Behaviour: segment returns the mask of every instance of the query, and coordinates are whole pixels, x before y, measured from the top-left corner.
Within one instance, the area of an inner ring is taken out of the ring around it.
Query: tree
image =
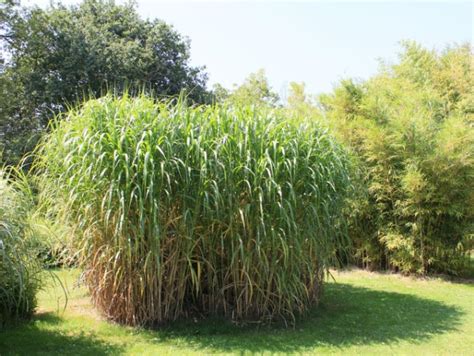
[[[289,94],[287,100],[287,110],[297,116],[304,118],[316,118],[321,121],[321,112],[316,105],[315,97],[312,95],[306,93],[306,86],[304,82],[299,83],[297,82],[290,82],[289,87]]]
[[[240,86],[236,86],[229,96],[228,100],[235,104],[247,104],[260,106],[263,105],[276,106],[279,99],[278,95],[271,88],[266,77],[264,69],[261,69],[256,72],[249,75]]]
[[[295,109],[307,103],[308,100],[307,95],[305,92],[305,86],[306,86],[304,82],[299,83],[295,82],[290,82],[289,87],[289,95],[287,100],[289,109],[290,108]]]
[[[214,102],[218,103],[222,103],[226,101],[229,97],[230,93],[228,89],[225,88],[225,87],[218,83],[217,83],[213,85],[212,90],[212,95]]]
[[[1,106],[0,115],[0,150],[4,150],[4,160],[8,163],[15,163],[21,155],[33,147],[52,116],[81,101],[85,98],[99,96],[108,90],[120,91],[148,91],[159,97],[174,96],[184,91],[189,99],[195,102],[205,102],[210,99],[206,87],[207,77],[202,68],[189,65],[189,41],[161,20],[144,20],[140,18],[133,3],[118,5],[112,1],[100,0],[86,0],[79,5],[68,7],[55,3],[47,9],[21,7],[15,0],[9,0],[2,6],[0,14],[1,24],[2,65],[0,75]]]

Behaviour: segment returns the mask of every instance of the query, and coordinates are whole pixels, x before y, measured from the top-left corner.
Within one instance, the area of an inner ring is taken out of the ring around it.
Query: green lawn
[[[441,279],[419,279],[358,271],[334,273],[335,281],[327,284],[322,304],[311,312],[309,316],[297,323],[296,328],[284,328],[281,324],[268,327],[236,326],[228,322],[217,319],[175,323],[159,330],[144,330],[116,325],[101,319],[91,306],[85,288],[74,287],[78,274],[77,270],[64,270],[57,273],[68,290],[68,305],[64,311],[64,297],[60,286],[51,287],[40,294],[38,312],[33,321],[0,333],[0,354],[86,354],[90,355],[111,354],[207,354],[211,353],[228,354],[254,354],[293,353],[304,354],[327,353],[372,354],[441,354],[474,355],[474,284],[445,281]]]

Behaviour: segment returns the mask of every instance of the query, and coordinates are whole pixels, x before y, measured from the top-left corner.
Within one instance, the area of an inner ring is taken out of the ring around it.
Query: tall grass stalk
[[[19,320],[31,316],[36,306],[36,294],[40,287],[42,266],[37,257],[36,243],[33,223],[31,219],[31,215],[33,204],[31,192],[22,172],[12,169],[0,170],[0,329]]]
[[[309,123],[303,124],[283,119],[274,112],[249,108],[209,107],[190,108],[180,101],[157,103],[146,97],[135,98],[106,96],[86,103],[57,123],[37,153],[35,168],[43,177],[43,201],[50,201],[57,209],[54,214],[66,217],[77,231],[76,246],[94,302],[112,320],[133,325],[154,325],[198,312],[224,315],[233,319],[266,321],[279,318],[290,321],[317,302],[325,272],[333,261],[334,251],[347,243],[340,217],[345,195],[350,184],[346,154],[323,129]]]

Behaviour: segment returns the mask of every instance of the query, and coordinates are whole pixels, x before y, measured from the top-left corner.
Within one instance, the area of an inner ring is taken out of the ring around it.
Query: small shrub
[[[312,124],[301,124],[278,117],[276,112],[235,107],[187,107],[181,103],[156,103],[144,96],[136,99],[107,97],[85,103],[55,127],[39,151],[36,168],[44,177],[43,199],[55,202],[57,216],[65,216],[77,232],[76,246],[94,302],[108,317],[119,322],[134,325],[154,325],[198,312],[224,315],[236,320],[270,320],[281,317],[289,321],[317,302],[326,269],[333,261],[335,251],[347,243],[340,217],[349,183],[347,156],[325,131]]]

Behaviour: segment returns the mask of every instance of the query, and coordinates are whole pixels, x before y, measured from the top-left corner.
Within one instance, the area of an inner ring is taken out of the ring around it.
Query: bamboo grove
[[[366,82],[343,81],[334,93],[320,98],[328,122],[336,136],[349,147],[357,159],[361,181],[348,218],[354,250],[354,261],[365,267],[393,269],[408,273],[436,272],[458,274],[470,265],[469,255],[474,246],[474,60],[470,46],[456,46],[441,52],[430,51],[412,42],[406,42],[398,64],[382,66],[380,73]]]

